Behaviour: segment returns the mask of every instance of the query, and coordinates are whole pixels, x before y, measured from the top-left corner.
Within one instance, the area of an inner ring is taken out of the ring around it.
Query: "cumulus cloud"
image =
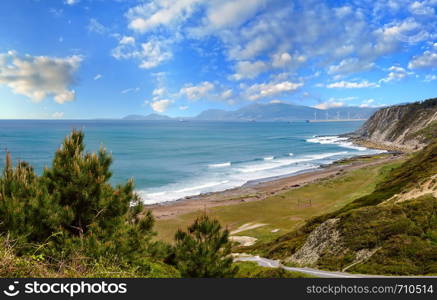
[[[432,68],[437,67],[437,50],[437,46],[434,46],[435,50],[432,51],[428,50],[426,51],[422,54],[418,56],[413,57],[413,59],[409,62],[408,67],[408,68],[413,69],[419,69]]]
[[[246,92],[248,99],[254,101],[263,98],[273,96],[278,94],[285,93],[293,92],[303,85],[303,83],[296,83],[288,81],[283,81],[285,82],[273,83],[274,82],[269,83],[255,84],[247,88]]]
[[[168,46],[165,41],[157,40],[153,39],[139,45],[134,41],[136,40],[132,37],[125,36],[120,39],[117,47],[112,50],[112,56],[117,59],[135,59],[139,61],[139,68],[149,69],[154,68],[173,57],[172,53],[167,49]]]
[[[397,66],[391,66],[388,70],[390,71],[387,76],[387,77],[380,80],[380,82],[385,82],[385,83],[393,81],[398,81],[402,79],[403,79],[409,75],[414,74],[411,72],[407,72],[404,68]]]
[[[345,103],[343,102],[332,100],[328,100],[328,101],[320,103],[312,107],[324,110],[332,108],[336,108],[345,106]]]
[[[261,73],[268,70],[269,66],[265,63],[262,61],[248,62],[250,61],[242,61],[237,63],[236,68],[236,73],[231,76],[230,79],[236,80],[247,79],[251,79],[255,78]]]
[[[336,82],[326,85],[327,88],[345,88],[349,89],[356,88],[362,88],[379,87],[379,84],[367,81],[368,80],[363,80],[365,81],[358,82],[354,82],[342,81]]]
[[[337,65],[331,65],[328,69],[327,73],[331,75],[334,74],[347,74],[364,71],[372,69],[375,65],[373,62],[363,61],[356,58],[349,58],[341,60]]]
[[[160,113],[164,113],[167,109],[172,103],[174,101],[167,99],[163,99],[161,100],[153,101],[150,105],[153,110]]]
[[[157,0],[153,0],[148,3],[139,5],[130,9],[126,15],[129,20],[129,28],[140,33],[144,33],[160,26],[168,26],[186,19],[192,14],[196,5],[202,2],[202,0],[181,0],[175,1]]]
[[[180,90],[180,94],[186,96],[188,99],[193,100],[197,100],[201,98],[206,96],[209,92],[213,90],[215,86],[214,85],[213,83],[206,81],[196,86],[188,85],[184,87]]]
[[[0,84],[10,87],[14,93],[24,95],[28,97],[35,102],[39,102],[51,95],[57,103],[62,103],[74,100],[76,91],[69,89],[75,82],[75,74],[83,58],[77,55],[64,58],[41,56],[33,56],[29,55],[21,56],[14,51],[10,51],[6,53],[0,53]]]

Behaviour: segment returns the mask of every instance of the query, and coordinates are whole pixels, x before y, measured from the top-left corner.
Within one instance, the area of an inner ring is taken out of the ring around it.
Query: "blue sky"
[[[437,0],[412,1],[408,0],[358,0],[352,1],[272,0],[29,0],[1,0],[0,5],[0,118],[118,118],[130,114],[162,113],[172,116],[193,116],[206,109],[215,108],[234,110],[251,103],[281,102],[325,108],[344,106],[381,106],[436,97],[437,72]]]

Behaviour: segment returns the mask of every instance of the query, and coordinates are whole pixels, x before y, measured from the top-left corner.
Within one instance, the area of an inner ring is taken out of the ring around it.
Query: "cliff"
[[[361,128],[352,135],[358,143],[379,145],[385,148],[404,150],[410,151],[420,149],[427,145],[433,138],[437,137],[437,98],[409,104],[393,106],[381,109],[373,114],[365,123]]]

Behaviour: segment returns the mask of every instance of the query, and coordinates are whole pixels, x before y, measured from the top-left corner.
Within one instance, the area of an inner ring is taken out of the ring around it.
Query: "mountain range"
[[[168,120],[177,119],[192,120],[215,121],[289,121],[312,120],[360,119],[368,119],[379,108],[359,107],[344,107],[332,108],[324,110],[306,106],[281,103],[273,103],[271,104],[252,104],[233,111],[229,111],[217,109],[213,109],[205,110],[195,117],[187,118],[171,118],[167,116],[159,114],[150,114],[145,116],[141,115],[130,115],[123,118],[125,120]]]

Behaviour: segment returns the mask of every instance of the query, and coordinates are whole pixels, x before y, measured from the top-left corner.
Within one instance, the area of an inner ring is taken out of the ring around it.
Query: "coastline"
[[[398,152],[389,152],[370,155],[360,155],[349,158],[336,161],[331,164],[293,174],[277,177],[263,179],[249,182],[242,186],[222,191],[209,193],[183,198],[178,200],[148,205],[144,208],[150,210],[157,220],[162,220],[174,218],[180,215],[198,211],[205,211],[213,207],[234,205],[246,202],[250,202],[263,200],[278,193],[288,190],[295,189],[317,181],[342,175],[353,170],[387,162],[398,158],[402,154]]]

